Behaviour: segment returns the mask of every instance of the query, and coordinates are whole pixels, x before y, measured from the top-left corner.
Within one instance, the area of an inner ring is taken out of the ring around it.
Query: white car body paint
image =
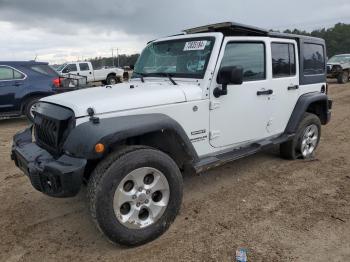
[[[64,106],[72,109],[77,117],[76,126],[88,121],[87,108],[92,107],[100,119],[121,116],[160,113],[169,116],[180,124],[190,139],[199,157],[210,155],[244,146],[256,141],[280,135],[285,129],[298,98],[303,94],[313,92],[319,92],[325,83],[302,86],[297,90],[289,91],[287,86],[294,85],[299,85],[299,72],[297,68],[297,75],[289,78],[273,79],[272,75],[271,42],[287,42],[295,45],[296,56],[298,52],[298,46],[294,40],[282,39],[275,39],[267,37],[226,37],[223,41],[223,35],[219,33],[201,33],[193,35],[184,35],[162,38],[155,42],[196,37],[215,37],[216,41],[203,79],[173,78],[177,85],[173,85],[167,77],[145,77],[143,82],[139,79],[133,79],[128,83],[114,85],[109,88],[101,87],[86,89],[44,98],[43,101]],[[213,97],[213,90],[218,86],[216,79],[222,57],[223,57],[226,44],[230,41],[256,41],[265,43],[266,69],[266,79],[244,83],[240,86],[228,86],[228,95],[217,98]],[[257,97],[255,92],[266,89],[273,89],[273,94],[269,96]]]

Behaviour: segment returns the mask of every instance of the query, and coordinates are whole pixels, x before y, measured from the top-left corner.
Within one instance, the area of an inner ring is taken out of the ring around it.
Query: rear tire
[[[24,113],[28,120],[33,123],[34,121],[34,117],[33,110],[35,110],[35,105],[39,100],[42,97],[32,97],[27,100],[24,106]]]
[[[317,147],[320,139],[321,133],[321,123],[319,118],[315,114],[309,113],[305,113],[303,118],[298,127],[295,137],[291,140],[281,144],[280,147],[280,154],[283,158],[287,159],[294,160],[299,158],[304,159],[312,158]],[[311,133],[309,138],[307,132]],[[309,150],[305,149],[309,146]],[[315,132],[313,137],[312,132]],[[312,129],[310,132],[310,128]]]
[[[117,76],[111,75],[107,77],[106,81],[107,85],[112,85],[116,84],[121,83],[120,77],[119,79]]]
[[[337,80],[339,84],[346,84],[349,80],[349,72],[347,71],[343,71],[342,73],[338,75]]]
[[[137,146],[129,146],[112,153],[98,165],[89,179],[87,191],[90,202],[90,211],[93,219],[101,231],[113,242],[128,246],[136,246],[146,243],[155,239],[164,233],[169,227],[174,220],[181,206],[183,185],[181,173],[175,162],[166,154],[158,150],[149,147]],[[160,187],[153,187],[152,184],[159,185],[159,181],[164,182],[164,189],[155,189]],[[151,174],[155,175],[152,181],[149,183],[144,179]],[[158,193],[157,199],[152,197]],[[146,168],[146,174],[142,173]]]

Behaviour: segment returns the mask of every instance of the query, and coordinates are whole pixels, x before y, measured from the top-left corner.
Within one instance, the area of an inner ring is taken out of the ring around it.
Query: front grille
[[[59,140],[60,142],[59,135],[59,123],[56,121],[40,116],[42,119],[36,123],[35,124],[36,137],[39,142],[44,144],[52,148],[57,148],[59,145]]]
[[[40,146],[47,150],[51,153],[58,156],[61,152],[63,144],[70,131],[74,126],[74,113],[70,110],[66,108],[51,104],[41,102],[37,106],[34,119],[34,128],[36,143]]]

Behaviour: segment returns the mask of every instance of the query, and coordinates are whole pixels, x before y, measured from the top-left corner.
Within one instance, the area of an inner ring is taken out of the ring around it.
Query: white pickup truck
[[[94,69],[91,62],[69,62],[71,63],[66,63],[57,68],[58,73],[64,76],[70,74],[78,75],[87,77],[87,82],[95,82],[100,81],[104,84],[112,85],[118,83],[122,82],[124,70],[116,67],[110,68]]]

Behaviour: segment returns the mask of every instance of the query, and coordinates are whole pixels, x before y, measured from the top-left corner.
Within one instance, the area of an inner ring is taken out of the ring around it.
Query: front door
[[[77,65],[74,63],[70,64],[67,64],[65,68],[62,70],[62,74],[64,75],[71,74],[77,75],[78,73]]]
[[[268,79],[267,64],[266,58],[269,45],[267,38],[256,38],[247,40],[242,38],[234,37],[228,37],[224,41],[217,68],[214,75],[217,76],[219,69],[226,66],[234,66],[243,68],[243,85],[227,85],[228,93],[216,99],[213,95],[213,90],[217,87],[222,87],[216,83],[218,82],[213,78],[211,88],[210,133],[210,142],[213,147],[217,147],[238,146],[248,144],[265,138],[269,136],[268,127],[272,110],[270,101],[273,94],[270,85],[271,79]]]

